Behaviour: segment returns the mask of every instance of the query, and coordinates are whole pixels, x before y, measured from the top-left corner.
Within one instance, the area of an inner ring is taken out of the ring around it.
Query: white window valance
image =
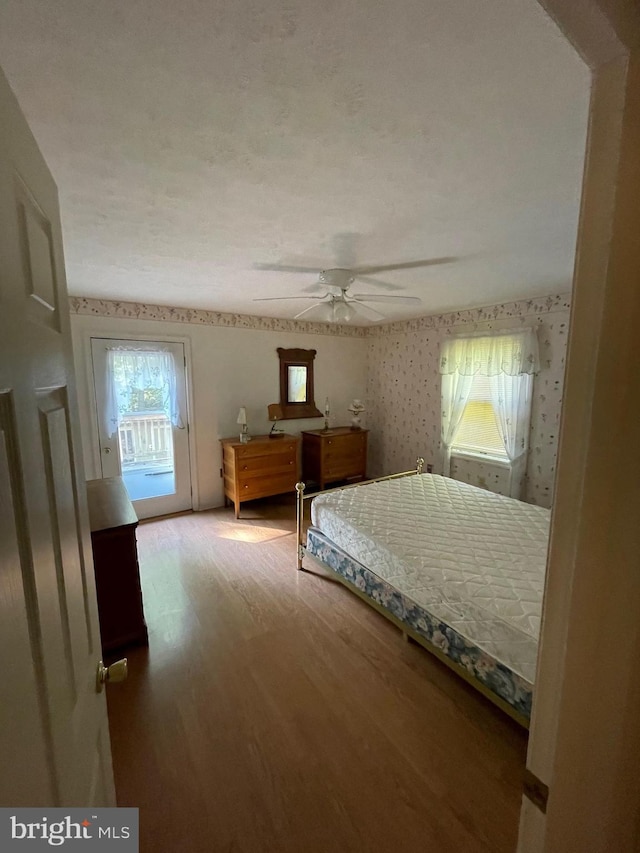
[[[488,376],[496,376],[502,374],[513,376],[525,374],[533,375],[539,371],[539,356],[536,329],[529,327],[522,329],[500,331],[489,335],[485,333],[474,336],[452,337],[445,340],[441,346],[440,373],[446,375],[457,373],[463,376],[472,376],[478,374]]]

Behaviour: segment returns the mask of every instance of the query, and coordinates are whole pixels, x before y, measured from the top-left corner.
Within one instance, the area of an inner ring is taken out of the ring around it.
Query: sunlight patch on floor
[[[248,543],[257,543],[264,542],[292,535],[290,530],[283,528],[264,527],[252,526],[218,532],[217,537]]]

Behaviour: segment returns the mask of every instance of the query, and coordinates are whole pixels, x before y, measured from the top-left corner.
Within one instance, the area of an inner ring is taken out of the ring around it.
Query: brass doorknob
[[[101,659],[98,664],[96,678],[96,692],[101,693],[104,684],[113,682],[115,683],[123,681],[127,678],[128,671],[127,664],[127,659],[123,658],[106,667]]]

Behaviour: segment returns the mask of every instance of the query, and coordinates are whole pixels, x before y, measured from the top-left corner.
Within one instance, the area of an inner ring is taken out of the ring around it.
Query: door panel
[[[93,646],[89,622],[86,589],[86,571],[82,550],[79,546],[79,511],[72,475],[72,460],[67,397],[65,388],[42,391],[37,395],[47,492],[52,526],[52,540],[56,572],[57,598],[64,655],[69,678],[69,693],[75,697],[75,685],[73,649],[79,650],[84,654],[91,653]],[[75,614],[69,611],[74,607],[78,610]]]
[[[15,179],[15,187],[20,235],[20,241],[24,278],[29,299],[27,309],[30,318],[59,331],[58,286],[55,260],[55,250],[51,224],[22,177],[16,174]]]
[[[22,699],[18,714],[3,692],[0,704],[0,732],[11,732],[13,751],[23,759],[12,767],[11,778],[15,805],[45,804],[54,800],[54,776],[50,762],[50,745],[46,741],[41,719],[40,696],[36,667],[23,665],[32,658],[32,642],[38,626],[31,625],[24,615],[25,597],[35,598],[27,593],[32,584],[32,563],[30,543],[27,534],[23,475],[19,456],[17,432],[11,391],[0,394],[0,566],[0,607],[3,617],[1,658],[4,671],[3,680]],[[40,772],[34,775],[33,768],[39,768]]]
[[[115,802],[104,695],[95,692],[95,676],[99,653],[97,612],[83,471],[79,465],[79,435],[61,235],[56,187],[7,83],[0,72],[0,370],[0,664],[3,672],[0,707],[0,767],[12,770],[0,774],[0,801],[4,805],[111,805]],[[95,783],[97,765],[102,782]]]

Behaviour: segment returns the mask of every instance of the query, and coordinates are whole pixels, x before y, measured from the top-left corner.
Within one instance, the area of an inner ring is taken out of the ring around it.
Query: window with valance
[[[482,458],[491,458],[505,461],[512,467],[512,496],[519,498],[525,471],[530,426],[533,377],[539,369],[538,341],[535,328],[527,328],[465,337],[450,337],[443,342],[440,361],[442,397],[442,441],[445,455],[444,464],[445,475],[449,473],[451,452],[460,451]]]

